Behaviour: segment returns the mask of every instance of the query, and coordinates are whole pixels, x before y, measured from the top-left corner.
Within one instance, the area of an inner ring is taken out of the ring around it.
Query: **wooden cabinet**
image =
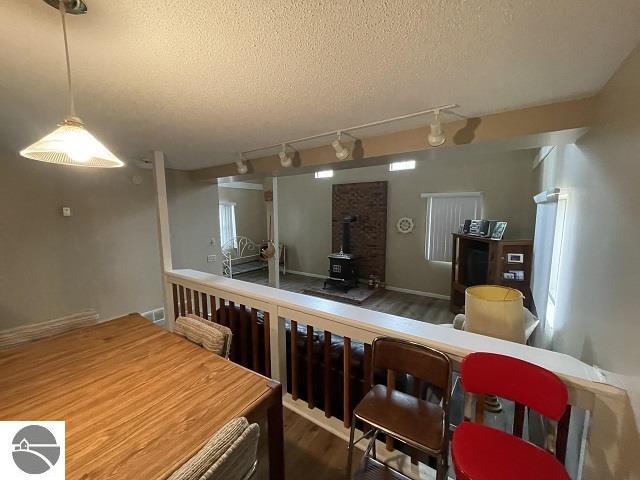
[[[482,284],[504,285],[520,290],[524,296],[524,305],[535,313],[530,286],[533,244],[533,240],[498,240],[453,233],[451,290],[450,297],[450,310],[454,313],[462,313],[464,309],[465,298],[464,293],[467,287]],[[514,271],[522,272],[522,277],[509,279],[503,275]]]

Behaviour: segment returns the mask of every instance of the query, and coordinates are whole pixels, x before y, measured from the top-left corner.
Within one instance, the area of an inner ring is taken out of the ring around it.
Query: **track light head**
[[[337,160],[344,160],[348,159],[351,154],[350,150],[344,146],[341,142],[341,132],[337,132],[337,138],[331,144],[334,149],[336,153]]]
[[[282,149],[279,155],[281,167],[288,168],[292,165],[293,160],[293,156],[288,154],[287,151],[287,144],[282,144]]]
[[[242,175],[246,174],[248,171],[248,167],[246,163],[246,159],[244,158],[242,154],[241,154],[239,159],[235,162],[237,167],[237,172]]]
[[[439,115],[440,111],[436,110],[434,113],[434,119],[429,126],[430,130],[428,136],[428,142],[430,146],[435,147],[440,146],[445,143],[446,138],[445,134],[442,128],[442,125],[439,119]]]

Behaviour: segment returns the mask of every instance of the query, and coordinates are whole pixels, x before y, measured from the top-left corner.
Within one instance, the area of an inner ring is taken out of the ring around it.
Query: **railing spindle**
[[[191,290],[188,288],[185,289],[186,302],[187,308],[186,306],[187,313],[191,314],[193,313],[192,302]]]
[[[395,371],[388,369],[387,372],[387,390],[394,390],[395,386],[396,378]],[[387,435],[386,438],[386,448],[389,452],[394,450],[394,440],[391,436]]]
[[[291,323],[290,342],[291,340],[291,372],[292,382],[291,393],[293,400],[298,400],[298,372],[297,349],[297,322],[292,320]]]
[[[200,310],[199,299],[200,295],[198,291],[194,290],[193,292],[194,310],[194,314],[198,316],[200,316]]]
[[[525,407],[522,403],[515,402],[514,417],[513,429],[512,431],[514,436],[522,438],[525,415]]]
[[[232,349],[230,358],[237,363],[240,356],[238,349],[239,345],[239,338],[237,324],[237,313],[234,301],[229,301],[228,304],[229,304],[228,311],[229,313],[227,318],[228,322],[228,327],[235,333],[232,337]]]
[[[556,441],[556,456],[561,463],[564,464],[566,459],[566,454],[568,437],[570,420],[571,414],[571,405],[567,405],[567,407],[563,415],[559,421],[557,426]]]
[[[211,321],[218,324],[217,311],[216,296],[210,295],[211,317]]]
[[[245,305],[241,304],[240,307],[240,342],[241,364],[246,367],[250,366],[249,365],[248,358],[248,317]]]
[[[174,315],[174,319],[177,319],[179,315],[179,305],[178,292],[178,288],[176,284],[172,284],[172,295],[173,299]]]
[[[251,333],[252,355],[252,368],[255,372],[259,372],[259,333],[257,313],[257,309],[251,309],[250,319],[251,327]]]
[[[219,299],[220,303],[220,308],[219,312],[218,321],[220,325],[227,326],[228,322],[227,317],[228,319],[228,312],[226,304],[224,299],[221,298]]]
[[[264,312],[264,321],[263,325],[264,331],[264,348],[265,356],[264,360],[265,364],[265,376],[271,379],[271,358],[270,335],[270,316],[269,312]]]
[[[307,333],[306,344],[307,350],[306,354],[307,372],[307,394],[308,408],[313,409],[315,404],[313,394],[313,334],[314,330],[312,325],[307,325]]]
[[[330,418],[331,416],[331,351],[332,335],[330,331],[325,330],[324,333],[324,383],[324,410],[326,418]]]
[[[205,293],[201,293],[202,313],[202,317],[206,319],[207,320],[209,320],[208,309],[207,300],[207,296]]]
[[[370,344],[364,343],[364,356],[363,360],[364,364],[363,370],[364,378],[364,385],[363,394],[368,393],[371,388],[371,385],[373,381],[372,374],[372,348]]]
[[[351,338],[344,336],[343,353],[343,408],[344,424],[345,428],[350,428],[352,419],[351,402],[350,376],[351,364]]]
[[[185,295],[184,288],[181,284],[179,287],[180,311],[180,315],[183,316],[186,314],[185,309]]]

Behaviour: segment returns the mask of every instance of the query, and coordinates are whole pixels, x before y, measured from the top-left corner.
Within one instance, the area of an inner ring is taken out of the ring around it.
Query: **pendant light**
[[[69,115],[63,119],[56,130],[21,151],[20,155],[26,158],[51,163],[75,166],[110,168],[123,166],[124,164],[86,129],[82,120],[76,115],[72,90],[70,62],[65,17],[65,13],[86,13],[86,7],[81,0],[67,0],[67,6],[64,0],[59,0],[58,5],[61,16],[66,58],[69,104]],[[53,7],[55,0],[44,0]]]

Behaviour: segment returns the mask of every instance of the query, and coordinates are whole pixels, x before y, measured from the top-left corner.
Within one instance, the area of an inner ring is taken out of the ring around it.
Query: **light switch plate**
[[[72,215],[71,208],[69,207],[62,207],[62,216],[65,217],[71,217]]]
[[[216,262],[217,258],[217,255],[213,254],[215,255],[207,255],[207,263],[212,263]]]

